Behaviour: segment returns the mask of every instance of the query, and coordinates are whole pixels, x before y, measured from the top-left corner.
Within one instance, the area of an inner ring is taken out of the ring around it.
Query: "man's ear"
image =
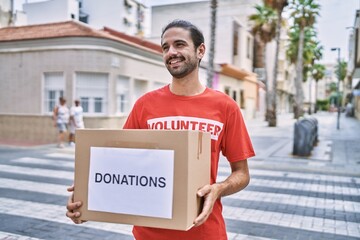
[[[202,43],[201,44],[197,49],[197,55],[198,59],[202,59],[204,57],[205,53],[205,45],[206,44]]]

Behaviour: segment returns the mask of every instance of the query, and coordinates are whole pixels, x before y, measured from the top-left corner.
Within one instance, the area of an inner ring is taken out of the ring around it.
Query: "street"
[[[222,198],[224,212],[229,239],[248,239],[255,240],[282,239],[347,240],[360,239],[360,122],[352,118],[346,118],[343,113],[340,120],[340,130],[336,130],[336,113],[321,112],[314,115],[319,121],[319,143],[314,149],[310,157],[300,157],[292,156],[293,127],[295,121],[290,114],[278,115],[278,127],[270,128],[260,119],[246,121],[257,156],[249,160],[251,182],[246,189],[236,194]],[[94,222],[89,222],[76,226],[65,216],[67,199],[69,195],[65,188],[72,184],[74,165],[74,148],[57,149],[55,144],[29,147],[1,144],[0,149],[0,239],[12,240],[61,239],[67,240],[104,239],[133,239],[130,226],[126,225]],[[224,180],[231,171],[225,159],[221,158],[219,168],[218,181]]]

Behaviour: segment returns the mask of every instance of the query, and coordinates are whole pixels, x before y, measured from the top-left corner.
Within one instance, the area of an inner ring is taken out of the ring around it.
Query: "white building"
[[[256,3],[262,2],[258,0],[225,0],[218,1],[217,14],[216,42],[215,51],[215,63],[226,63],[231,64],[241,69],[252,72],[253,58],[253,37],[249,30],[248,16],[254,13],[254,7]],[[175,19],[183,19],[191,22],[200,28],[204,35],[206,46],[209,47],[210,35],[210,1],[199,0],[191,2],[154,6],[152,7],[151,32],[151,40],[159,42],[162,28],[158,26],[163,26]],[[206,54],[204,61],[208,61],[208,57]]]
[[[27,24],[31,25],[38,24],[58,22],[72,20],[72,19],[84,22],[97,29],[101,29],[105,26],[130,35],[135,35],[142,36],[149,35],[149,9],[139,1],[135,0],[107,0],[103,2],[96,0],[46,0],[46,1],[23,3],[23,9],[27,17]]]
[[[58,22],[72,20],[72,19],[77,20],[79,19],[79,4],[77,0],[47,0],[49,1],[44,1],[27,3],[23,4],[23,10],[27,16],[27,23],[28,25],[48,23]]]

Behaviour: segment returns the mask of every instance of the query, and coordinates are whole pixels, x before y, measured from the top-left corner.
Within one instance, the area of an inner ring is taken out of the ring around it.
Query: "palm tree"
[[[207,76],[207,86],[211,88],[213,87],[214,67],[215,46],[216,28],[216,20],[217,4],[217,0],[211,0],[211,7],[210,5],[211,11],[211,24],[210,29],[211,33],[210,40],[209,61]]]
[[[340,81],[343,81],[345,79],[347,72],[347,62],[343,60],[339,62],[335,67],[335,71],[337,75],[338,76]]]
[[[347,74],[347,62],[343,60],[341,61],[339,61],[337,65],[335,67],[335,71],[338,77],[339,81],[344,81],[345,78]],[[340,107],[342,103],[341,99],[341,95],[339,91],[338,93],[337,100],[339,104]]]
[[[312,68],[312,72],[311,73],[312,77],[315,81],[315,104],[316,102],[315,109],[315,113],[316,113],[318,108],[317,105],[318,86],[318,81],[324,78],[325,74],[325,69],[326,69],[324,65],[320,64],[314,64]]]
[[[272,90],[270,96],[270,102],[271,102],[269,111],[268,116],[268,122],[270,127],[274,127],[277,125],[276,104],[276,97],[277,83],[278,63],[279,51],[280,41],[280,37],[282,21],[282,14],[284,10],[284,9],[288,4],[288,0],[264,0],[265,5],[269,6],[276,11],[277,14],[276,33],[275,37],[276,43],[275,58],[273,74],[273,85]]]
[[[277,15],[275,11],[270,7],[264,4],[264,5],[255,5],[256,13],[249,16],[249,20],[253,22],[254,24],[252,28],[252,32],[256,38],[260,40],[264,44],[263,51],[263,63],[265,71],[264,72],[264,79],[266,94],[266,112],[265,119],[268,120],[269,118],[270,104],[269,83],[267,73],[266,62],[266,45],[275,38],[276,32]]]
[[[299,42],[297,55],[296,68],[296,76],[295,80],[296,90],[295,104],[294,115],[296,119],[303,115],[303,105],[304,95],[302,87],[303,77],[303,71],[304,61],[303,57],[304,45],[304,36],[305,28],[310,27],[314,25],[316,21],[316,17],[319,15],[320,5],[314,2],[316,0],[293,0],[290,6],[292,10],[291,16],[294,21],[295,25],[299,27]]]

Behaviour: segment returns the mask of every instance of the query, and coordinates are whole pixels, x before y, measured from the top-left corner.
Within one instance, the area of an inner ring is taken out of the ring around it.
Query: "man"
[[[69,121],[70,126],[69,142],[70,146],[73,146],[75,142],[75,130],[84,128],[83,115],[83,109],[81,105],[79,100],[75,100],[74,102],[75,106],[74,104],[70,109],[70,123]]]
[[[220,92],[207,88],[200,83],[198,74],[199,64],[205,53],[204,39],[202,33],[190,23],[182,20],[175,20],[167,25],[164,29],[161,38],[161,44],[163,51],[163,57],[165,65],[173,77],[171,84],[146,94],[137,101],[124,126],[127,129],[146,129],[160,124],[150,124],[159,121],[172,121],[176,119],[189,122],[195,120],[204,123],[214,123],[217,128],[216,132],[211,128],[205,129],[211,133],[211,183],[199,189],[197,195],[204,198],[204,203],[202,211],[194,221],[194,227],[187,231],[182,231],[134,226],[133,233],[136,240],[227,240],[225,225],[222,213],[221,197],[235,193],[246,187],[250,180],[247,162],[247,158],[254,156],[254,152],[239,107],[231,98]],[[216,182],[220,150],[226,156],[230,164],[232,172],[224,182]],[[67,206],[68,210],[67,216],[77,223],[80,215],[76,210],[82,203],[74,202],[70,196]],[[69,187],[68,191],[73,191],[73,187]],[[193,130],[198,130],[200,123]]]

